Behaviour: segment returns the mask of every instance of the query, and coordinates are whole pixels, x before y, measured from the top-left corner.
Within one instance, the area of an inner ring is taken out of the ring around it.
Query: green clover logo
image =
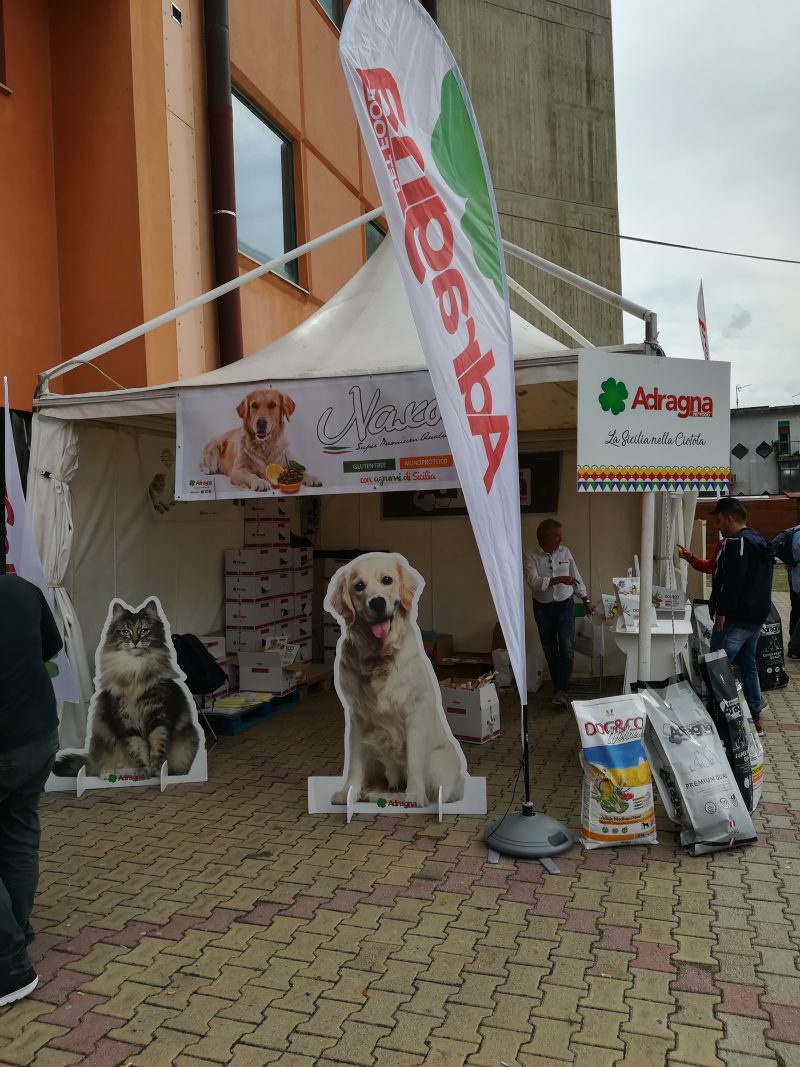
[[[377,806],[381,808],[383,808],[387,806],[387,802],[385,798],[379,798],[376,802]]]
[[[45,666],[48,674],[51,679],[57,677],[59,674],[59,667],[55,661],[51,660],[46,662]]]
[[[619,381],[612,377],[610,377],[601,383],[602,391],[598,398],[601,408],[605,411],[610,412],[615,416],[621,414],[625,408],[625,401],[629,395],[627,388],[623,382]]]

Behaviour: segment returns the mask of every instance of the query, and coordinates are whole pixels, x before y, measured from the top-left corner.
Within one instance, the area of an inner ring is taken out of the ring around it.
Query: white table
[[[687,605],[684,615],[675,617],[674,624],[670,618],[662,618],[657,620],[651,631],[650,681],[662,680],[682,670],[681,658],[687,647],[692,628],[691,619],[691,605]],[[623,624],[622,616],[618,616],[613,631],[615,642],[626,658],[623,693],[630,693],[632,683],[638,680],[638,629],[626,629]]]

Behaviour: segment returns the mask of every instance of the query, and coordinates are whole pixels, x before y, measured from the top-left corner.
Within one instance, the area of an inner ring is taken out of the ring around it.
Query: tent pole
[[[535,809],[531,796],[529,746],[529,725],[527,699],[521,697],[523,800],[519,809],[493,820],[486,829],[484,839],[488,847],[501,854],[545,861],[568,850],[574,842],[573,836],[566,826],[553,817]]]
[[[93,360],[174,320],[307,253],[334,239],[383,215],[383,207],[379,206],[371,211],[338,227],[183,304],[43,372],[38,377],[36,399],[47,394],[49,381]],[[586,292],[644,320],[646,325],[645,343],[657,350],[656,314],[632,301],[508,241],[502,241],[505,251]],[[585,338],[580,338],[580,344],[588,343]]]
[[[110,340],[41,373],[38,378],[36,398],[46,395],[49,381],[93,360],[178,318],[297,258],[346,233],[367,223],[383,214],[383,208],[379,207],[334,229],[248,272],[221,285]]]
[[[523,248],[503,239],[503,248],[509,254],[528,263],[561,280],[566,282],[583,291],[617,307],[647,322],[655,322],[655,313],[616,293]],[[655,341],[655,336],[645,339]]]
[[[641,535],[639,587],[640,595],[638,645],[638,681],[650,681],[651,641],[652,628],[655,612],[652,601],[654,544],[656,500],[655,491],[642,493]]]
[[[515,293],[537,310],[581,345],[591,348],[596,347],[568,323],[549,308],[541,301],[516,281],[507,275],[508,286]]]

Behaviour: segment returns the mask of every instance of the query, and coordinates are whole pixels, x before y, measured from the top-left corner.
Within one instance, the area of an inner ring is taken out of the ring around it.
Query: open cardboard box
[[[448,723],[455,738],[463,742],[483,744],[498,736],[500,732],[499,700],[496,688],[489,673],[485,678],[472,681],[462,678],[446,677],[440,683],[443,709]]]
[[[477,679],[493,670],[493,660],[490,652],[462,652],[454,651],[450,655],[437,660],[433,664],[436,675],[439,680],[450,677],[458,678]]]

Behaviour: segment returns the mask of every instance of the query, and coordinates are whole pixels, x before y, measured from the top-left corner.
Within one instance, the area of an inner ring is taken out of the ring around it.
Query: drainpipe
[[[234,170],[233,125],[227,0],[204,0],[205,59],[207,93],[215,287],[238,277],[238,253]],[[229,365],[243,358],[243,342],[239,291],[236,289],[216,300],[220,365]]]

